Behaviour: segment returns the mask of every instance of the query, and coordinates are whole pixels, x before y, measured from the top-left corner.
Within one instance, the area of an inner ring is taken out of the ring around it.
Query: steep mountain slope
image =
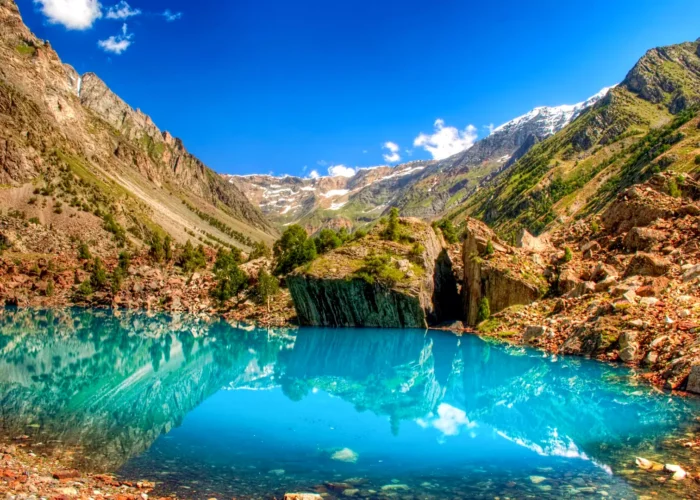
[[[440,161],[415,161],[392,167],[385,166],[360,170],[352,177],[322,177],[317,179],[301,178],[290,176],[278,177],[263,175],[226,177],[243,191],[253,203],[258,205],[271,220],[280,224],[299,222],[312,232],[326,226],[337,227],[351,227],[376,220],[392,206],[398,206],[405,215],[429,218],[439,217],[468,198],[481,183],[511,165],[535,144],[558,131],[607,94],[607,88],[585,101],[577,104],[554,107],[539,107],[495,129],[492,134],[477,143],[470,149]]]
[[[650,50],[638,62],[620,85],[610,91],[607,96],[555,135],[536,145],[510,168],[494,178],[462,208],[450,214],[458,222],[464,212],[483,219],[504,235],[513,235],[523,227],[539,233],[555,222],[597,213],[622,189],[634,183],[643,181],[656,172],[669,169],[680,172],[691,172],[699,169],[697,156],[700,152],[700,132],[694,119],[700,99],[700,43],[696,41]]]
[[[181,141],[158,129],[147,115],[131,108],[117,96],[94,74],[78,75],[72,67],[63,64],[49,44],[35,37],[23,23],[15,0],[0,0],[0,186],[0,208],[19,217],[30,218],[52,228],[58,241],[62,238],[90,240],[108,250],[113,244],[110,231],[121,244],[128,240],[138,245],[157,233],[168,233],[181,243],[191,237],[209,244],[222,243],[246,248],[258,240],[271,241],[276,233],[263,216],[234,185],[226,182],[185,149]]]

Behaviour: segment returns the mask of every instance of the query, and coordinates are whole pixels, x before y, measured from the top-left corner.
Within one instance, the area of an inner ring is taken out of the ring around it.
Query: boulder
[[[625,276],[632,276],[636,275],[643,276],[661,276],[667,273],[671,267],[671,263],[663,257],[648,253],[639,252],[634,255],[625,271]]]
[[[547,333],[547,328],[544,326],[537,325],[539,326],[528,326],[525,331],[523,335],[523,341],[528,343],[541,337]]]
[[[693,393],[700,394],[700,363],[691,366],[687,382],[686,390]]]
[[[592,258],[594,254],[601,250],[601,245],[596,241],[589,241],[581,247],[581,251],[585,259],[586,258]]]
[[[637,251],[645,251],[662,242],[667,237],[665,232],[653,229],[642,227],[633,227],[627,234],[623,242],[623,244],[627,250],[632,252]]]
[[[576,298],[591,294],[596,292],[596,284],[589,281],[578,283],[575,288],[565,295],[568,298]]]
[[[695,280],[699,278],[700,278],[700,265],[694,265],[685,271],[682,278],[684,282],[687,282]]]
[[[588,324],[576,327],[565,341],[559,351],[563,354],[577,355],[584,356],[594,356],[604,351],[614,343],[618,337],[617,333],[614,329],[606,328],[601,326]]]
[[[637,342],[637,333],[634,331],[625,331],[618,337],[619,357],[623,362],[628,363],[634,360],[639,349],[639,346]]]
[[[560,294],[565,295],[573,291],[581,282],[581,281],[577,273],[571,269],[567,268],[562,270],[559,276],[558,283],[558,287]]]

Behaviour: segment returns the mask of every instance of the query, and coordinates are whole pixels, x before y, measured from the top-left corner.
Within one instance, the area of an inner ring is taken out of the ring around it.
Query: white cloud
[[[34,0],[35,4],[40,4],[42,13],[47,17],[50,23],[55,24],[60,24],[71,30],[84,30],[92,27],[94,21],[102,17],[101,6],[98,0]]]
[[[320,166],[327,166],[328,164],[328,162],[324,160],[320,160],[315,163]]]
[[[446,127],[443,119],[437,119],[434,124],[435,129],[433,134],[429,135],[422,133],[414,140],[414,147],[422,147],[432,155],[433,159],[440,160],[458,153],[470,148],[475,143],[478,136],[476,127],[469,125],[462,131],[454,127]]]
[[[475,423],[469,421],[464,411],[458,408],[452,406],[446,403],[441,403],[437,409],[438,417],[432,420],[431,425],[438,430],[445,436],[453,436],[459,434],[460,428],[464,427],[469,428],[477,427]]]
[[[309,175],[310,178],[312,179],[316,179],[320,177],[320,175],[317,170],[312,170]]]
[[[390,163],[394,163],[400,161],[401,157],[398,152],[400,148],[395,142],[388,141],[383,144],[383,149],[386,149],[390,152],[383,154],[384,161]]]
[[[132,9],[130,5],[125,1],[123,0],[118,3],[107,10],[106,17],[108,19],[118,19],[116,20],[126,19],[133,16],[137,16],[142,13],[140,9]]]
[[[132,43],[133,34],[128,33],[126,23],[124,23],[122,27],[122,31],[121,35],[111,36],[107,39],[98,41],[98,44],[104,51],[113,53],[119,55],[126,51]]]
[[[492,122],[491,124],[487,125],[484,126],[484,128],[488,130],[490,136],[494,131],[495,129],[496,128]]]
[[[333,177],[339,177],[337,176],[348,177],[352,177],[356,174],[356,169],[342,165],[335,165],[328,168],[328,174]]]
[[[182,15],[182,12],[173,12],[169,9],[167,9],[163,12],[162,16],[163,15],[167,22],[172,22],[181,19]]]

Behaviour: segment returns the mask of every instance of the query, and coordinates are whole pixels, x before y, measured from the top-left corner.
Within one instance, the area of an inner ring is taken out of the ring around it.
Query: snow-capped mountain
[[[493,130],[491,135],[501,132],[509,132],[517,128],[530,124],[534,124],[542,135],[551,135],[560,130],[573,120],[583,111],[596,103],[606,95],[612,87],[606,87],[593,96],[582,102],[572,105],[564,105],[553,107],[544,106],[535,108],[527,113],[503,124]]]
[[[277,224],[286,225],[297,222],[304,224],[311,233],[325,226],[340,227],[351,227],[376,220],[392,206],[398,206],[405,215],[431,218],[440,216],[469,197],[480,184],[490,176],[507,168],[535,144],[560,130],[606,95],[610,88],[606,88],[581,103],[551,107],[539,107],[494,129],[490,135],[475,143],[471,148],[443,160],[414,161],[393,167],[385,166],[358,169],[353,176],[331,176],[311,178],[289,176],[277,177],[268,175],[224,176],[245,194],[251,202],[259,206],[267,217]]]

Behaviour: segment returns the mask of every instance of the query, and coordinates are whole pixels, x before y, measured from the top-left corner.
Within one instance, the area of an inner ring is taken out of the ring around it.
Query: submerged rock
[[[331,459],[334,460],[349,463],[356,463],[359,457],[357,453],[352,450],[348,448],[344,448],[335,452],[331,455]]]

